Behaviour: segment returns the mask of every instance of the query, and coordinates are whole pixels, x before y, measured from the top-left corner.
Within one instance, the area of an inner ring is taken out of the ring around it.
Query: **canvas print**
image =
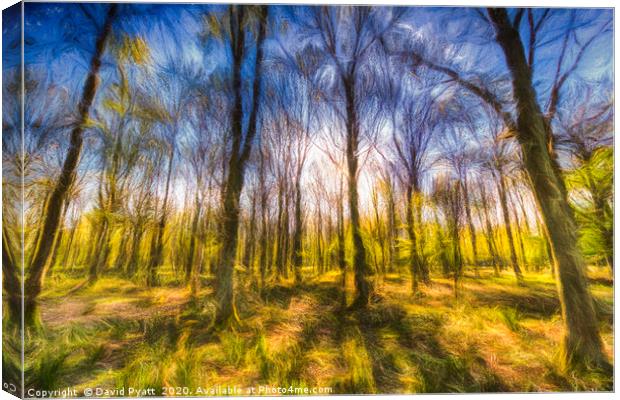
[[[613,134],[614,130],[613,9],[231,4],[67,3],[24,2],[2,11],[2,162],[3,390],[21,398],[66,397],[222,396],[613,391]]]

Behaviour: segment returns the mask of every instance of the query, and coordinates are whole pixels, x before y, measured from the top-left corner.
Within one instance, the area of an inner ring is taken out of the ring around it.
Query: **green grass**
[[[297,288],[287,281],[264,289],[262,297],[251,291],[251,285],[240,285],[237,295],[241,322],[232,329],[213,332],[209,326],[214,312],[208,287],[190,302],[187,290],[166,286],[149,290],[119,278],[102,278],[98,283],[68,297],[63,304],[56,301],[57,287],[48,288],[43,307],[46,324],[45,335],[31,338],[27,370],[28,386],[40,389],[97,385],[106,388],[217,385],[257,386],[331,387],[334,393],[413,393],[603,390],[611,388],[610,377],[597,371],[563,372],[559,367],[557,351],[563,332],[554,280],[547,274],[526,274],[526,286],[517,286],[513,277],[508,271],[497,277],[487,274],[481,279],[464,278],[459,299],[453,298],[451,280],[434,277],[432,286],[422,286],[423,295],[411,297],[408,277],[388,275],[380,288],[381,301],[364,311],[343,311],[340,307],[340,282],[338,273],[330,272]],[[610,356],[613,331],[609,314],[613,304],[613,287],[604,283],[592,285],[603,334]],[[52,322],[57,314],[69,319],[61,324]],[[83,312],[67,313],[62,307],[72,307]],[[3,355],[3,365],[9,365],[9,355]]]
[[[521,317],[519,313],[516,309],[512,308],[499,308],[498,311],[502,319],[506,325],[510,330],[514,332],[518,332],[521,330],[521,326],[519,320]]]

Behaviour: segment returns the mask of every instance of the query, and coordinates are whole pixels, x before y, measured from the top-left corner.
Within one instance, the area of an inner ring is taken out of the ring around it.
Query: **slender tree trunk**
[[[108,225],[107,218],[103,218],[99,232],[94,243],[95,243],[94,250],[92,254],[92,257],[89,268],[89,274],[88,279],[91,284],[97,281],[104,253],[100,250],[98,253],[96,249],[103,249],[108,233]]]
[[[388,183],[387,194],[387,209],[388,221],[387,238],[389,250],[388,252],[389,256],[387,271],[393,272],[395,266],[396,260],[396,240],[397,236],[396,227],[396,217],[395,204],[392,185],[390,180]]]
[[[528,236],[532,234],[530,223],[528,220],[528,218],[525,206],[523,197],[520,191],[515,189],[513,193],[514,193],[522,215],[525,226],[525,231]]]
[[[52,251],[47,268],[45,270],[44,279],[46,275],[51,277],[53,273],[53,269],[57,261],[59,247],[63,239],[64,227],[64,222],[68,208],[69,202],[66,200],[63,209],[61,218],[59,224],[59,228],[57,231]]]
[[[473,260],[474,272],[476,277],[480,276],[478,267],[479,261],[478,257],[477,246],[476,233],[471,213],[471,209],[469,195],[469,185],[468,180],[466,175],[462,180],[463,188],[463,196],[465,212],[466,219],[471,239]]]
[[[74,252],[73,245],[74,239],[78,224],[77,220],[71,229],[64,253],[63,262],[62,260],[63,269],[67,269],[67,264],[68,266],[69,261],[75,259],[70,255]],[[73,261],[69,268],[70,272],[73,268]]]
[[[249,274],[252,275],[254,274],[254,246],[256,238],[255,236],[256,234],[256,207],[255,196],[251,200],[252,204],[249,219],[249,226],[246,235],[244,249],[242,266],[243,265],[246,267]]]
[[[337,234],[338,246],[337,253],[338,265],[342,272],[346,270],[345,245],[345,227],[344,216],[343,193],[343,185],[341,180],[340,185],[339,195],[337,201]]]
[[[282,225],[280,229],[280,237],[279,241],[280,245],[278,249],[278,268],[280,272],[280,276],[285,279],[288,279],[289,275],[288,261],[290,234],[290,224],[289,209],[290,203],[288,194],[288,188],[284,191],[283,206]]]
[[[42,288],[42,279],[45,266],[48,261],[55,234],[59,225],[61,210],[68,190],[74,180],[82,148],[84,123],[88,117],[91,105],[97,90],[100,65],[106,42],[112,30],[112,25],[119,5],[111,3],[103,27],[96,40],[95,51],[91,60],[90,69],[84,85],[82,96],[79,106],[79,119],[71,132],[70,143],[60,174],[45,207],[45,217],[34,252],[25,284],[25,290],[26,295],[24,310],[26,324],[31,326],[37,323],[38,314],[37,300]]]
[[[411,186],[408,186],[406,191],[407,197],[406,215],[407,223],[407,230],[410,242],[410,259],[409,263],[411,278],[411,289],[414,294],[418,291],[420,274],[420,262],[418,252],[417,236],[415,226],[414,219],[413,190]]]
[[[137,269],[138,259],[140,248],[140,244],[143,233],[142,227],[139,224],[133,227],[133,232],[130,247],[129,256],[125,268],[126,273],[128,277],[133,277]]]
[[[256,44],[257,51],[254,68],[254,79],[252,91],[252,104],[246,136],[243,141],[242,63],[244,56],[246,29],[244,15],[245,6],[231,6],[231,46],[233,50],[233,88],[235,92],[233,111],[231,115],[231,128],[233,140],[231,156],[228,165],[228,175],[225,182],[222,204],[222,215],[218,231],[218,238],[221,245],[220,257],[217,278],[215,288],[216,309],[215,324],[221,325],[232,319],[238,319],[234,303],[233,279],[235,255],[237,244],[240,207],[239,202],[244,180],[245,164],[250,154],[254,137],[257,131],[257,118],[262,74],[261,67],[263,55],[263,43],[265,35],[268,6],[257,6],[259,22]]]
[[[265,283],[265,279],[270,258],[268,250],[269,246],[268,237],[268,211],[267,207],[268,195],[265,183],[266,178],[265,173],[263,153],[261,149],[260,154],[259,175],[260,205],[260,221],[261,225],[260,230],[260,237],[259,241],[260,245],[259,254],[259,290],[262,292]]]
[[[38,223],[36,229],[36,235],[32,243],[39,243],[42,234],[43,228],[43,223],[45,220],[46,210],[46,206],[51,195],[51,191],[48,189],[44,195],[43,204],[40,210],[39,218],[37,219]],[[31,264],[32,254],[27,254],[31,252],[24,252],[24,266]]]
[[[322,242],[323,240],[323,236],[322,227],[323,221],[322,210],[319,204],[317,207],[317,218],[316,235],[317,257],[317,261],[316,259],[318,270],[319,275],[324,273],[325,271],[324,259]]]
[[[439,243],[439,258],[441,263],[442,271],[442,275],[447,279],[450,275],[450,264],[449,260],[447,256],[446,244],[442,232],[442,228],[440,224],[438,216],[436,211],[434,211],[434,219],[436,227],[437,242]]]
[[[185,280],[188,284],[190,282],[192,275],[192,271],[194,264],[194,260],[196,249],[196,240],[199,223],[200,219],[201,207],[201,203],[198,195],[196,195],[195,202],[195,208],[194,215],[192,220],[191,229],[190,239],[188,253],[186,258],[185,267]]]
[[[517,259],[509,213],[505,184],[505,180],[502,171],[498,171],[497,186],[504,224],[508,241],[510,255],[511,265],[515,274],[516,279],[518,283],[522,283],[523,279],[522,272],[519,266]]]
[[[488,249],[492,259],[494,272],[495,276],[500,276],[500,262],[496,243],[495,243],[493,231],[489,214],[489,210],[488,199],[485,188],[484,183],[481,179],[478,183],[479,189],[480,187],[482,213],[484,217],[485,237],[487,244]],[[480,217],[482,221],[482,216],[480,216]]]
[[[337,255],[338,263],[341,273],[341,309],[345,310],[347,301],[346,290],[346,275],[347,269],[345,253],[345,232],[344,209],[343,200],[344,202],[343,189],[343,181],[341,177],[339,188],[339,192],[337,200],[337,236],[338,244]]]
[[[284,278],[286,274],[283,255],[283,248],[285,247],[284,243],[286,239],[285,236],[285,206],[284,202],[285,192],[283,180],[280,177],[278,187],[278,213],[276,230],[275,257],[275,263],[278,280]]]
[[[414,226],[419,230],[417,236],[417,245],[416,249],[418,257],[420,278],[425,285],[429,285],[431,283],[429,266],[424,252],[425,246],[425,234],[422,216],[422,208],[423,198],[418,179],[416,178],[413,182],[414,203],[413,201],[415,215]],[[418,176],[417,172],[415,176]]]
[[[174,152],[175,146],[171,143],[168,161],[167,172],[164,197],[161,209],[161,215],[156,227],[156,230],[154,238],[154,245],[151,249],[147,274],[147,286],[151,287],[159,285],[158,274],[158,270],[163,262],[163,238],[167,220],[167,210],[171,178],[173,168]]]
[[[292,243],[292,264],[294,272],[295,282],[300,283],[302,278],[301,269],[303,261],[302,248],[302,235],[303,233],[301,203],[301,171],[297,171],[294,190],[294,229]]]
[[[130,228],[124,225],[121,227],[122,231],[121,236],[121,240],[119,244],[119,249],[114,264],[114,271],[123,272],[123,266],[126,261],[129,254],[131,244],[130,237]]]
[[[512,76],[513,92],[517,105],[517,137],[522,149],[525,167],[529,175],[537,203],[540,208],[551,243],[558,277],[558,287],[566,333],[563,346],[567,365],[591,364],[612,370],[605,355],[591,295],[587,285],[584,263],[577,244],[577,230],[572,209],[569,204],[563,180],[547,146],[548,129],[538,103],[532,80],[531,71],[525,58],[524,49],[519,33],[511,24],[505,9],[489,9],[489,15],[496,30],[496,39],[502,48]]]
[[[358,187],[358,156],[359,134],[359,124],[357,115],[355,81],[351,79],[344,78],[343,82],[345,93],[347,116],[347,126],[346,155],[348,179],[349,211],[352,231],[353,253],[353,264],[355,276],[356,297],[352,305],[353,308],[363,308],[367,306],[371,294],[373,290],[371,282],[366,278],[370,273],[366,258],[366,249],[363,242],[361,230],[359,211]]]
[[[529,268],[525,251],[525,247],[520,220],[520,219],[515,208],[513,208],[513,214],[515,222],[516,228],[516,236],[520,251],[522,260],[522,264],[527,272]]]

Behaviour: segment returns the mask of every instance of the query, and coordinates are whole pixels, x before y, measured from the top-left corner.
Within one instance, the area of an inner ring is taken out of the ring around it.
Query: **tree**
[[[459,237],[462,224],[463,205],[462,202],[462,186],[458,180],[450,176],[446,175],[437,177],[434,183],[432,196],[444,217],[448,233],[449,257],[454,286],[454,291],[455,297],[458,297],[458,283],[463,271],[463,261]]]
[[[397,130],[393,131],[392,142],[396,156],[395,160],[401,181],[404,188],[406,199],[406,220],[411,249],[410,266],[412,281],[412,290],[414,294],[418,289],[418,283],[420,279],[428,283],[429,279],[428,267],[424,261],[423,246],[420,236],[422,223],[422,195],[421,184],[422,176],[429,164],[429,152],[434,127],[435,129],[437,115],[433,98],[430,94],[423,91],[406,93],[406,98],[402,100],[403,105],[402,116],[402,123]]]
[[[356,297],[351,308],[365,307],[368,303],[373,288],[367,277],[371,272],[366,259],[367,252],[362,237],[359,209],[358,176],[361,147],[365,134],[363,106],[362,85],[371,84],[367,62],[372,52],[379,44],[380,35],[394,24],[399,16],[393,15],[384,22],[380,18],[384,10],[367,7],[324,7],[312,8],[310,27],[317,31],[324,52],[329,58],[330,62],[327,67],[334,78],[335,86],[326,88],[326,92],[331,93],[330,100],[335,102],[334,95],[342,101],[342,107],[336,110],[345,128],[344,151],[346,158],[349,216],[351,225],[353,246],[353,263],[355,274]],[[377,31],[377,24],[381,25]],[[368,92],[373,90],[367,87]]]
[[[98,190],[98,206],[94,217],[98,228],[94,241],[97,250],[90,263],[88,280],[92,283],[98,279],[99,274],[108,264],[112,248],[112,237],[117,226],[124,226],[120,213],[129,180],[133,171],[138,165],[141,142],[148,133],[136,120],[142,113],[134,92],[130,86],[129,72],[124,64],[134,63],[139,66],[143,62],[129,57],[127,47],[135,46],[134,40],[125,35],[120,43],[114,43],[114,51],[117,62],[117,82],[111,85],[94,118],[89,119],[88,124],[91,129],[99,134],[100,141],[99,152],[100,167]],[[140,43],[140,52],[145,59],[148,57],[148,49],[140,38],[136,38],[135,42]],[[138,129],[144,136],[140,137],[133,130]]]
[[[561,109],[558,116],[559,123],[555,141],[558,151],[567,155],[571,161],[565,168],[567,172],[566,180],[569,191],[569,199],[575,211],[577,222],[580,228],[580,235],[579,239],[584,255],[590,258],[600,258],[613,270],[613,153],[611,148],[613,128],[613,102],[609,93],[602,90],[599,95],[594,94],[599,90],[598,86],[576,87],[581,92],[585,92],[585,97],[577,93],[570,97],[569,104]]]
[[[514,135],[518,141],[523,154],[524,164],[547,231],[558,275],[558,286],[566,329],[564,348],[566,365],[590,364],[607,367],[590,294],[585,277],[582,257],[577,247],[576,228],[573,213],[569,205],[565,186],[557,164],[553,143],[553,123],[565,84],[578,68],[588,49],[600,36],[609,31],[611,21],[607,20],[592,29],[586,29],[580,38],[576,33],[579,26],[593,27],[591,21],[575,25],[576,12],[570,13],[565,33],[554,38],[543,34],[545,25],[554,11],[523,9],[514,10],[512,20],[506,9],[488,9],[486,14],[478,10],[479,16],[489,23],[495,32],[494,42],[499,45],[505,58],[512,94],[516,108],[515,117],[504,105],[504,97],[500,95],[485,80],[469,78],[456,69],[428,57],[422,50],[410,51],[413,67],[423,65],[443,74],[478,98],[496,112],[505,124],[507,136]],[[542,46],[557,43],[557,37],[561,38],[555,72],[551,80],[546,111],[543,115],[534,84],[533,75],[536,70],[536,50]],[[528,26],[529,42],[524,42],[520,31],[522,23]],[[575,56],[571,58],[567,56],[572,37],[575,49]],[[529,47],[526,55],[525,44]]]
[[[512,78],[513,93],[517,107],[516,123],[512,126],[522,149],[525,167],[528,172],[536,199],[541,211],[550,240],[556,265],[563,317],[567,328],[564,346],[567,365],[591,364],[600,367],[609,368],[604,352],[591,296],[586,283],[583,259],[577,246],[576,227],[573,212],[568,202],[566,189],[561,175],[547,144],[551,128],[549,122],[542,114],[532,80],[531,63],[528,63],[516,20],[511,22],[505,9],[488,9],[489,17],[496,31],[496,40],[503,50]],[[553,93],[559,92],[556,85]]]
[[[257,130],[257,118],[262,76],[261,65],[263,61],[263,44],[268,16],[268,6],[230,6],[228,16],[229,20],[230,44],[232,56],[232,88],[234,92],[234,102],[231,114],[231,150],[227,161],[228,167],[222,198],[221,218],[218,229],[218,238],[221,246],[215,293],[217,307],[215,323],[219,325],[238,318],[234,307],[233,277],[235,254],[238,238],[237,234],[239,223],[239,202],[244,180],[246,163],[250,155]],[[252,26],[252,16],[258,26],[255,38],[256,48],[256,57],[254,64],[252,89],[250,93],[251,99],[247,129],[243,129],[243,98],[242,63],[247,56],[245,40],[248,32]]]
[[[82,148],[84,127],[98,86],[98,76],[101,65],[101,59],[105,49],[106,42],[112,31],[112,25],[116,17],[118,4],[111,4],[108,9],[104,24],[96,40],[95,52],[92,57],[87,77],[84,86],[81,100],[78,107],[79,118],[71,132],[71,138],[70,145],[65,158],[61,172],[47,201],[45,208],[45,217],[30,265],[28,275],[25,282],[25,290],[27,294],[24,305],[25,322],[31,326],[37,323],[37,299],[41,291],[41,282],[60,220],[60,216],[67,191],[74,179]]]

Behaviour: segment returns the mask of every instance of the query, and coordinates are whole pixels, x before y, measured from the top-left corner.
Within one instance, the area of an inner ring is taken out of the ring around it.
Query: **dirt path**
[[[119,319],[136,321],[146,319],[154,315],[169,316],[178,314],[188,300],[189,292],[183,288],[158,288],[146,289],[131,285],[124,287],[122,291],[109,293],[104,291],[93,292],[89,290],[81,291],[66,297],[44,300],[41,308],[42,320],[45,326],[52,329],[69,324],[78,324],[84,326],[90,326],[107,319]]]

